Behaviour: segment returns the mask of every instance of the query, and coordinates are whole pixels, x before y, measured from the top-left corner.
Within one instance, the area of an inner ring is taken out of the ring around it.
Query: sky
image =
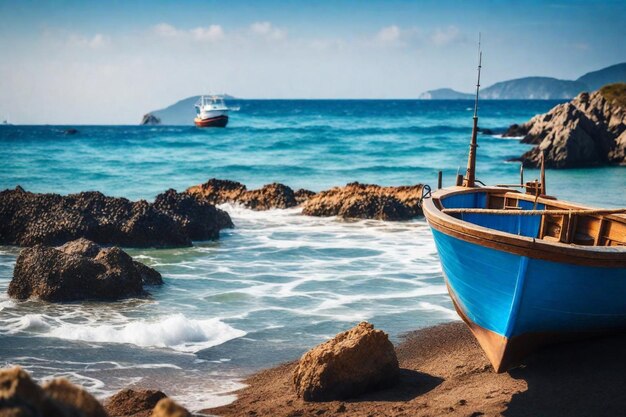
[[[137,124],[144,113],[167,106],[183,98],[208,92],[221,92],[244,98],[417,98],[422,91],[444,87],[470,92],[474,86],[478,32],[483,34],[483,86],[503,80],[538,75],[572,80],[587,72],[626,61],[626,1],[502,1],[440,0],[436,1],[378,0],[240,1],[236,0],[168,1],[58,1],[0,0],[0,117],[21,124]]]

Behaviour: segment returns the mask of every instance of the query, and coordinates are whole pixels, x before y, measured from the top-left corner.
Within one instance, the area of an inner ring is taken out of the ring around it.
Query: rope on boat
[[[429,185],[425,184],[423,185],[422,186],[422,195],[420,199],[419,198],[418,207],[422,208],[423,200],[431,198],[432,193],[431,192],[431,188]]]
[[[610,209],[579,209],[573,210],[567,209],[545,210],[521,210],[499,209],[488,209],[466,208],[451,208],[447,209],[442,209],[442,212],[446,214],[487,214],[510,215],[520,216],[549,215],[604,215],[626,213],[626,208]]]

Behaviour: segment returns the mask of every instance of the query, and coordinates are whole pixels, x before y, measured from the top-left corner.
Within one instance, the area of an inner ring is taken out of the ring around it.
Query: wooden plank
[[[441,211],[446,214],[466,214],[470,213],[475,214],[513,215],[521,215],[525,216],[542,215],[546,214],[549,215],[602,215],[611,214],[626,213],[626,208],[612,209],[564,209],[542,210],[528,210],[514,211],[506,209],[493,209],[471,208],[448,208]]]
[[[600,225],[594,239],[594,246],[599,246],[603,244],[604,242],[603,236],[606,225],[606,222],[603,216],[600,219]]]

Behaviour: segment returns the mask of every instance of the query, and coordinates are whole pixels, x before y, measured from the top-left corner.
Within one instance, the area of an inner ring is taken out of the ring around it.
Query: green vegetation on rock
[[[626,108],[626,83],[615,83],[603,86],[600,90],[600,92],[604,98],[621,107]]]

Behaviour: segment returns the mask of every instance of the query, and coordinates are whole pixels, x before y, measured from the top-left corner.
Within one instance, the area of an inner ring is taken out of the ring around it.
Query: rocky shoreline
[[[594,93],[582,93],[569,102],[558,105],[545,114],[535,116],[529,121],[523,124],[514,124],[502,135],[506,137],[523,137],[522,143],[531,144],[537,146],[512,161],[520,161],[526,166],[539,168],[543,154],[547,168],[569,168],[611,165],[626,165],[626,105],[624,101],[626,94],[626,84],[607,85]]]
[[[218,239],[220,229],[233,227],[230,216],[225,212],[188,194],[177,192],[171,189],[157,196],[152,204],[144,200],[133,202],[123,198],[108,197],[99,192],[85,192],[63,196],[56,194],[39,194],[28,192],[18,186],[14,189],[0,192],[0,244],[23,246],[31,246],[39,244],[57,246],[78,238],[85,238],[104,245],[117,245],[129,247],[174,247],[191,246],[193,240],[203,240]]]
[[[400,368],[397,382],[390,387],[371,391],[347,399],[318,402],[306,401],[294,391],[293,376],[299,362],[287,363],[252,375],[245,382],[248,386],[237,392],[237,399],[228,405],[202,411],[207,414],[228,417],[261,416],[286,417],[304,416],[396,417],[457,416],[461,417],[502,416],[517,417],[539,415],[578,417],[597,415],[621,415],[626,397],[623,388],[623,376],[626,371],[626,361],[621,353],[626,343],[626,335],[550,347],[528,358],[523,365],[506,373],[496,374],[465,323],[455,322],[407,333],[395,349]]]
[[[515,416],[542,415],[580,417],[594,415],[621,415],[624,401],[623,376],[626,371],[626,361],[621,353],[626,343],[624,335],[560,345],[547,348],[526,359],[524,365],[504,373],[495,373],[480,347],[464,323],[453,322],[411,332],[403,336],[402,341],[394,347],[383,332],[363,323],[310,350],[299,360],[261,371],[247,378],[246,387],[236,392],[238,398],[231,404],[200,411],[198,415],[233,416],[311,417],[316,416],[393,417],[416,417],[442,415],[465,417],[472,416]],[[160,391],[129,387],[100,402],[81,388],[61,379],[54,380],[39,386],[21,368],[0,369],[0,416],[5,416],[164,417],[186,417],[192,415]],[[310,397],[313,392],[324,395]]]
[[[215,206],[219,204],[234,203],[255,210],[285,209],[300,206],[304,215],[325,217],[332,216],[347,219],[408,220],[421,215],[422,185],[391,187],[354,183],[317,193],[303,189],[295,191],[286,185],[276,183],[268,184],[257,190],[249,190],[241,183],[215,178],[180,193],[172,189],[158,195],[152,203],[142,200],[133,202],[124,198],[108,197],[98,192],[85,192],[67,195],[30,193],[18,186],[14,189],[0,192],[0,244],[24,246],[17,260],[7,294],[18,300],[33,298],[44,301],[59,302],[86,300],[112,300],[146,295],[142,285],[161,285],[163,280],[158,272],[132,259],[119,247],[103,247],[114,245],[129,247],[153,247],[158,248],[191,246],[192,242],[219,238],[220,229],[235,227],[227,212]]]

